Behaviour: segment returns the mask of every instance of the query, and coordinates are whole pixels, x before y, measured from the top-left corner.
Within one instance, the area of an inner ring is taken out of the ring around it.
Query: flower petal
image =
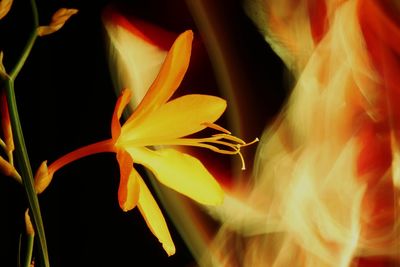
[[[140,175],[136,171],[133,167],[133,161],[129,153],[121,149],[117,151],[117,159],[119,164],[120,170],[120,181],[118,193],[118,199],[120,207],[124,211],[128,211],[134,208],[138,202],[140,189],[139,182]]]
[[[115,140],[119,137],[121,130],[121,125],[119,120],[121,116],[124,109],[129,102],[131,98],[131,93],[128,89],[124,89],[126,90],[123,90],[120,96],[117,100],[113,115],[112,117],[111,128],[112,139]]]
[[[150,191],[140,176],[139,178],[140,186],[141,190],[139,198],[138,207],[142,215],[145,220],[147,225],[151,231],[158,239],[169,256],[175,254],[175,247],[168,229],[168,227],[161,211]]]
[[[226,101],[218,97],[205,95],[186,95],[175,99],[163,105],[148,116],[138,124],[130,122],[126,122],[122,127],[122,133],[118,142],[122,144],[126,142],[134,142],[141,145],[153,145],[162,144],[163,140],[169,140],[192,134],[206,128],[207,123],[212,123],[218,119],[226,109]]]
[[[178,36],[167,55],[158,75],[136,110],[128,120],[132,122],[140,120],[142,117],[147,115],[158,108],[168,100],[179,86],[187,70],[189,64],[191,52],[193,36],[193,32],[191,30],[187,30]]]
[[[128,152],[135,158],[135,162],[141,164],[150,169],[159,181],[163,184],[175,190],[180,193],[185,195],[202,204],[209,205],[217,205],[222,203],[224,195],[224,193],[220,186],[213,176],[209,173],[199,160],[187,154],[182,153],[172,149],[162,149],[155,151],[150,150],[146,148],[128,148]]]
[[[6,16],[11,8],[13,1],[14,0],[0,0],[0,19],[1,19]]]

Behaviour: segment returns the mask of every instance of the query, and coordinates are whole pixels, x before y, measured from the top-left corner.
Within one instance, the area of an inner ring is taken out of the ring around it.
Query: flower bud
[[[11,124],[9,112],[8,108],[8,104],[6,98],[5,93],[1,93],[0,96],[0,107],[1,121],[1,125],[4,137],[5,145],[6,145],[7,153],[12,153],[15,149]]]
[[[27,209],[25,213],[25,219],[26,233],[29,235],[34,235],[35,231],[34,233],[34,228],[29,215],[29,209]]]
[[[4,158],[0,157],[0,173],[5,174],[3,175],[9,176],[15,179],[20,183],[22,183],[22,181],[21,177],[13,165],[12,165],[7,161]]]
[[[39,194],[41,193],[47,188],[51,181],[53,176],[53,174],[48,171],[47,161],[43,161],[36,173],[34,178],[35,188],[36,193]]]
[[[42,26],[38,27],[37,32],[38,35],[41,36],[48,35],[57,31],[62,28],[62,27],[70,17],[78,12],[78,10],[76,9],[72,9],[62,8],[58,10],[53,14],[51,23],[47,26]]]

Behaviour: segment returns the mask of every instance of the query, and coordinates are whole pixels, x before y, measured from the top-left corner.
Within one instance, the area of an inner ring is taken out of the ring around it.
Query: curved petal
[[[139,198],[138,207],[142,215],[145,220],[147,225],[151,231],[158,239],[169,256],[175,254],[175,247],[168,229],[168,227],[161,211],[150,191],[142,179],[139,177],[140,186],[141,190]]]
[[[199,160],[187,154],[182,153],[172,149],[164,149],[153,151],[146,148],[129,148],[128,152],[135,158],[135,162],[141,164],[150,169],[159,181],[163,184],[175,190],[180,193],[185,195],[202,204],[207,205],[217,205],[222,203],[224,196],[223,190],[215,179],[202,164]]]
[[[114,112],[112,116],[111,129],[112,138],[114,141],[119,137],[121,130],[121,125],[119,120],[121,116],[124,109],[129,102],[131,98],[131,94],[130,90],[126,89],[124,89],[121,94],[117,100],[115,107]]]
[[[129,153],[122,149],[117,151],[117,158],[120,169],[120,181],[118,193],[118,199],[120,207],[124,211],[128,211],[134,208],[138,202],[140,189],[139,182],[140,175],[136,171],[133,167],[133,162],[132,158]]]
[[[167,55],[158,75],[141,102],[138,107],[128,120],[132,122],[139,120],[159,107],[167,101],[171,97],[182,81],[189,65],[193,37],[193,33],[191,30],[187,30],[178,36]]]
[[[226,109],[226,101],[218,97],[205,95],[186,95],[166,103],[149,115],[137,125],[129,122],[125,123],[122,128],[122,133],[118,142],[121,143],[134,142],[141,145],[153,145],[160,144],[164,140],[174,139],[197,132],[205,128],[208,123],[212,123],[218,119]]]
[[[1,1],[0,2],[0,19],[1,19],[8,14],[8,13],[11,8],[13,1],[14,0],[3,0]]]

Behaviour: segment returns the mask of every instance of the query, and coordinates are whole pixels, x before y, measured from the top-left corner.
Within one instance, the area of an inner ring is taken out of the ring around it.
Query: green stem
[[[25,255],[24,260],[24,265],[23,263],[22,267],[30,267],[32,262],[32,257],[34,241],[34,234],[27,234],[26,247]]]
[[[16,146],[17,159],[21,174],[23,183],[28,200],[30,210],[32,214],[34,227],[38,237],[39,266],[50,267],[49,262],[44,229],[38,199],[34,187],[33,175],[26,148],[18,113],[14,90],[14,81],[17,76],[24,65],[32,49],[37,37],[37,29],[39,25],[39,20],[37,8],[35,0],[30,0],[33,21],[32,26],[33,27],[32,31],[20,57],[16,64],[9,73],[9,77],[2,77],[4,80],[8,106],[9,107],[11,123],[13,131],[13,135]],[[27,249],[33,249],[33,238],[28,237]]]
[[[30,53],[37,38],[37,29],[39,25],[39,20],[37,8],[35,0],[31,0],[30,3],[32,12],[33,22],[33,29],[26,44],[21,56],[20,57],[18,61],[14,67],[9,73],[10,76],[12,80],[16,80],[15,79],[19,73],[27,59]]]
[[[38,199],[34,187],[34,182],[33,175],[26,148],[18,113],[14,90],[14,84],[12,78],[5,79],[5,87],[7,100],[9,107],[11,125],[12,125],[14,141],[16,145],[15,152],[16,150],[18,164],[23,183],[28,200],[30,210],[32,214],[35,231],[38,236],[38,242],[40,257],[40,266],[49,267],[49,262],[44,229]]]

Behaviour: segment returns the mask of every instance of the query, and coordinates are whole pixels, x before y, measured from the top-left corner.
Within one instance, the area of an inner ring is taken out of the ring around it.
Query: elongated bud
[[[3,58],[4,54],[3,51],[0,51],[0,79],[4,80],[8,78],[8,75],[6,71],[5,67],[3,63]]]
[[[4,158],[0,157],[0,172],[5,175],[11,177],[15,179],[20,183],[22,183],[22,181],[21,177],[13,165],[12,165],[7,161]]]
[[[36,173],[34,178],[35,186],[35,190],[37,194],[40,194],[41,193],[47,188],[51,181],[53,176],[53,174],[48,171],[47,161],[43,161]]]
[[[1,121],[2,125],[2,129],[7,150],[8,153],[12,153],[14,150],[14,144],[12,130],[9,112],[5,94],[1,92],[0,99],[1,102],[0,105]]]
[[[1,0],[0,3],[0,19],[1,19],[6,16],[11,8],[13,1],[14,0]]]
[[[70,17],[78,12],[78,9],[73,9],[61,8],[55,12],[52,17],[52,20],[48,26],[42,26],[38,27],[37,32],[39,36],[41,36],[48,35],[57,31],[62,28],[62,27]]]
[[[3,51],[0,51],[0,73],[4,73],[5,75],[6,71],[6,70],[3,63],[3,59],[4,55]]]
[[[27,209],[25,213],[25,221],[26,231],[27,235],[34,235],[35,233],[32,222],[31,221],[29,214],[29,209]]]

